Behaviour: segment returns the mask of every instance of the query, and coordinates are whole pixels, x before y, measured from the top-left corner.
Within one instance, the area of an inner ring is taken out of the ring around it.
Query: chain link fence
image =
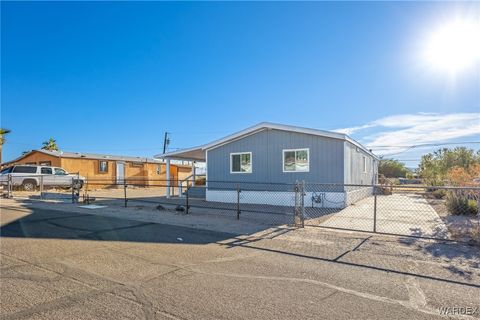
[[[174,210],[188,214],[201,213],[224,217],[234,220],[243,220],[266,225],[277,225],[286,224],[300,227],[307,226],[438,239],[480,242],[480,215],[479,211],[480,187],[430,187],[418,185],[362,185],[328,184],[299,181],[292,183],[266,183],[238,181],[204,181],[196,186],[192,180],[185,183],[139,177],[120,179],[93,179],[81,180],[74,177],[60,186],[51,184],[45,176],[23,176],[22,184],[13,176],[2,182],[4,194],[10,197],[27,197],[45,200],[57,200],[70,202],[101,203],[128,207],[140,203],[148,203],[161,206],[168,210]],[[24,181],[35,181],[33,187]],[[170,188],[170,197],[165,196]]]
[[[52,174],[6,174],[0,176],[0,185],[2,188],[2,196],[5,198],[20,198],[31,199],[50,200],[78,202],[80,198],[80,191],[84,186],[84,181],[78,172],[77,173],[63,174],[56,175]]]

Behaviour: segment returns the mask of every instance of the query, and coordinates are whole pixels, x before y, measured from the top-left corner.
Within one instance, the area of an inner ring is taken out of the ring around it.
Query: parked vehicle
[[[25,165],[16,165],[3,169],[0,173],[0,185],[8,185],[9,176],[13,187],[21,187],[27,191],[33,191],[42,184],[45,187],[73,187],[77,189],[81,189],[85,182],[85,177],[75,174],[70,174],[62,168],[47,166]]]

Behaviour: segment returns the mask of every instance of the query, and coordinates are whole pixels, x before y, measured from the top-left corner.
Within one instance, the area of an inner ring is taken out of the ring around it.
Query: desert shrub
[[[452,191],[449,191],[446,196],[446,204],[448,211],[449,209],[450,214],[457,215],[476,214],[478,209],[477,204],[477,200],[469,199],[468,196],[463,194]]]
[[[478,204],[476,200],[470,199],[468,201],[468,210],[470,214],[477,214],[478,212]]]
[[[447,194],[446,190],[442,189],[438,189],[432,192],[433,196],[437,199],[443,199],[446,195]]]

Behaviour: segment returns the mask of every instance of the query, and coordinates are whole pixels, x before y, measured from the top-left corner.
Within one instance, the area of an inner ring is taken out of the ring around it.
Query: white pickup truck
[[[58,167],[27,165],[16,165],[0,170],[0,184],[4,186],[8,184],[9,178],[13,187],[21,187],[27,191],[32,191],[43,184],[44,187],[72,187],[72,183],[74,188],[81,189],[85,182],[85,178],[76,174],[70,174],[63,169]]]

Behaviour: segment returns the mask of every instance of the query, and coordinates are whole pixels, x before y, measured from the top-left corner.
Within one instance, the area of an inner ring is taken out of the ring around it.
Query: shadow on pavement
[[[210,231],[172,225],[168,225],[149,222],[134,221],[88,214],[68,213],[46,209],[30,208],[31,213],[0,227],[0,237],[27,238],[66,239],[117,241],[187,244],[203,244],[214,243],[234,237],[234,234]],[[13,211],[16,208],[7,208]]]
[[[355,250],[369,240],[371,236],[367,236],[354,248],[334,257],[319,256],[317,251],[313,254],[296,252],[296,245],[287,249],[254,245],[262,240],[271,240],[290,231],[290,229],[280,228],[274,228],[259,236],[243,237],[234,234],[149,222],[142,222],[88,214],[68,213],[46,209],[30,208],[31,213],[10,222],[0,227],[1,237],[20,238],[65,239],[138,242],[151,243],[192,244],[208,244],[213,243],[230,248],[239,247],[326,262],[339,265],[344,265],[421,278],[479,288],[480,284],[455,280],[413,272],[400,270],[394,267],[385,267],[368,264],[369,260],[363,263],[342,260],[343,256]],[[460,246],[452,242],[420,242],[417,238],[418,244],[423,246],[423,250],[437,256],[455,257],[462,256],[466,259],[476,259],[480,257],[480,250],[459,250]],[[453,275],[461,276],[468,281],[469,277],[464,271],[453,267],[447,270]],[[334,236],[339,242],[343,237],[340,233]],[[7,208],[13,211],[15,210],[25,212],[16,208]]]
[[[253,240],[236,238],[227,243],[221,244],[230,248],[237,247],[247,248],[262,251],[283,254],[290,256],[316,260],[336,264],[349,266],[363,268],[385,272],[396,274],[416,277],[431,280],[477,288],[480,288],[480,284],[449,279],[423,274],[416,272],[404,271],[392,268],[388,268],[355,262],[341,260],[341,258],[348,253],[356,250],[357,248],[370,239],[370,237],[366,237],[354,248],[334,258],[329,258],[316,256],[288,251],[281,249],[271,248],[256,246],[253,244],[263,239],[251,239]],[[453,275],[460,276],[467,280],[471,279],[471,275],[462,270],[453,266],[446,269]]]

